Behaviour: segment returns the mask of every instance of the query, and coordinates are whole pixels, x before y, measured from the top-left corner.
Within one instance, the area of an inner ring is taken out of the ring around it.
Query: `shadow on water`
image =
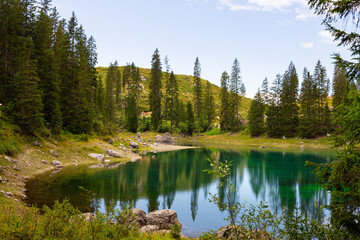
[[[249,204],[257,204],[262,200],[267,201],[273,211],[280,212],[285,206],[292,211],[298,204],[301,209],[312,216],[316,211],[313,205],[316,201],[325,204],[330,196],[316,184],[316,178],[309,168],[304,167],[305,161],[322,162],[329,161],[333,156],[329,153],[317,153],[266,151],[248,148],[237,149],[200,148],[158,153],[156,159],[151,159],[152,154],[143,157],[141,161],[121,165],[113,169],[91,169],[87,167],[73,167],[59,172],[52,176],[48,173],[36,177],[28,181],[26,185],[28,200],[28,204],[47,205],[52,205],[55,200],[68,199],[83,212],[94,211],[98,209],[105,212],[106,206],[114,205],[120,207],[133,201],[136,206],[150,212],[159,209],[170,208],[177,211],[180,220],[184,225],[184,231],[191,233],[219,228],[226,223],[222,219],[228,215],[222,212],[213,204],[208,202],[209,193],[218,193],[219,198],[224,199],[224,189],[218,187],[218,182],[215,176],[202,172],[206,169],[210,169],[209,158],[219,161],[232,160],[231,173],[231,179],[237,189],[237,193],[231,195],[231,202],[245,201]],[[91,203],[82,195],[79,186],[92,191],[96,194]]]

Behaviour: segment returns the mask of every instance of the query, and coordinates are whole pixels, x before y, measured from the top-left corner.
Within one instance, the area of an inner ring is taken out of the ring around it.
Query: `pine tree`
[[[22,63],[16,74],[15,79],[15,84],[14,84],[16,96],[15,107],[16,112],[15,113],[17,123],[21,128],[24,133],[35,136],[41,134],[44,129],[44,121],[42,111],[42,105],[40,92],[38,87],[39,81],[36,71],[36,66],[35,61],[31,58],[33,49],[33,45],[32,41],[30,37],[23,37],[23,49],[19,53],[19,60]]]
[[[261,135],[265,132],[264,127],[264,121],[265,107],[263,99],[262,100],[260,89],[258,89],[258,91],[255,96],[251,104],[249,112],[249,127],[250,133],[252,137],[256,137]]]
[[[171,122],[171,131],[173,127],[177,122],[177,117],[178,115],[177,110],[179,101],[178,96],[179,98],[179,92],[177,80],[173,72],[171,72],[168,83],[167,90],[168,96],[167,100],[167,104],[170,122]]]
[[[317,129],[316,114],[316,107],[317,93],[316,84],[314,80],[305,67],[303,75],[303,80],[301,88],[300,101],[300,108],[299,129],[299,133],[301,137],[306,138],[312,138],[316,136]]]
[[[220,98],[221,102],[220,111],[220,127],[222,131],[226,131],[230,130],[230,121],[229,102],[229,96],[228,87],[229,77],[226,71],[225,70],[222,74],[221,79],[221,87]]]
[[[195,61],[193,78],[194,90],[194,101],[195,115],[198,120],[200,120],[202,116],[202,85],[200,77],[201,75],[201,70],[200,63],[198,57],[197,57]]]
[[[240,122],[239,109],[241,97],[240,96],[240,92],[242,84],[240,73],[240,69],[239,62],[236,57],[235,59],[232,67],[232,71],[230,81],[230,104],[231,121],[231,128],[234,130],[238,129],[240,125]]]
[[[280,97],[282,93],[282,77],[281,75],[277,75],[275,81],[274,79],[273,85],[271,89],[268,107],[266,113],[267,118],[266,121],[266,131],[269,137],[273,137],[277,138],[283,136],[283,132],[281,120],[282,120],[281,111],[281,104]]]
[[[131,76],[128,80],[128,93],[126,99],[126,109],[125,114],[126,120],[126,124],[128,131],[132,132],[136,132],[138,127],[140,109],[138,107],[139,83],[140,85],[140,74],[139,69],[134,65],[136,64],[132,63],[131,68],[130,76]]]
[[[283,135],[287,137],[292,137],[296,136],[298,127],[298,107],[297,103],[298,89],[298,78],[294,64],[291,62],[287,70],[283,76],[282,85],[282,90],[280,95],[281,107],[280,109],[282,118],[281,120]]]
[[[332,84],[333,90],[333,106],[336,112],[337,107],[341,104],[345,102],[347,94],[348,94],[350,88],[348,79],[346,71],[337,64],[335,66],[333,80],[333,86]]]
[[[192,134],[194,132],[195,128],[195,121],[193,107],[190,101],[187,103],[186,110],[186,117],[187,117],[186,121],[188,128],[189,134]]]
[[[327,111],[326,107],[325,106],[327,101],[329,89],[329,80],[327,77],[326,71],[325,67],[322,66],[320,61],[318,61],[315,67],[314,73],[313,75],[317,90],[317,114],[318,118],[317,119],[318,129],[317,133],[320,134],[326,134],[328,131],[325,120],[325,115]]]
[[[204,99],[204,103],[207,103],[205,104],[204,105],[204,114],[207,127],[209,129],[212,124],[214,120],[216,115],[215,112],[215,103],[214,99],[210,82],[207,82],[205,92]]]
[[[261,96],[264,101],[265,104],[267,104],[269,100],[269,91],[268,80],[269,79],[265,78],[262,83],[261,90]]]
[[[107,70],[107,73],[105,81],[105,87],[106,91],[105,98],[106,103],[105,104],[105,121],[107,124],[108,130],[111,130],[110,131],[114,128],[115,120],[115,91],[117,76],[116,71],[115,69],[119,66],[116,66],[112,63],[111,62]]]
[[[168,90],[169,89],[168,87],[170,75],[170,71],[171,69],[169,64],[169,60],[166,54],[164,61],[165,65],[165,95],[164,100],[165,98],[164,111],[164,117],[166,122],[168,118],[168,112],[169,114],[168,107],[168,93],[169,95]]]
[[[158,49],[156,49],[152,57],[151,70],[150,89],[149,100],[150,104],[150,108],[152,112],[151,117],[151,118],[152,123],[154,131],[155,129],[156,131],[161,124],[162,117],[161,116],[161,101],[162,75],[162,71],[160,57]]]
[[[54,50],[53,49],[53,33],[55,29],[56,19],[50,15],[50,0],[45,0],[41,2],[40,12],[35,23],[35,28],[34,41],[36,52],[35,56],[37,61],[37,72],[40,79],[39,85],[42,93],[43,111],[45,122],[54,134],[59,134],[62,127],[62,121],[60,105],[60,77],[56,70]]]

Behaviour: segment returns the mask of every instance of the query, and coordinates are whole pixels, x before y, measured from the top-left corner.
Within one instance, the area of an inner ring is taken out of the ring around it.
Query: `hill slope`
[[[175,74],[177,81],[178,79],[179,93],[179,97],[182,102],[192,101],[194,99],[193,86],[193,80],[192,82],[193,77],[188,75],[181,75]],[[144,87],[145,91],[140,94],[140,105],[143,111],[149,111],[149,105],[147,100],[149,92],[149,82],[151,69],[140,68],[140,73],[142,77],[142,83]],[[247,117],[247,113],[250,107],[251,102],[251,98],[242,97],[242,100],[240,108],[240,112],[242,116]],[[220,108],[220,92],[221,88],[216,85],[211,84],[213,94],[215,99],[216,108],[217,112]],[[104,81],[106,77],[106,73],[107,67],[96,67],[97,71]],[[207,80],[201,79],[203,86],[204,90],[206,85]],[[165,92],[165,85],[163,81],[163,95]],[[120,67],[122,72],[123,67]],[[163,77],[165,74],[163,71]]]

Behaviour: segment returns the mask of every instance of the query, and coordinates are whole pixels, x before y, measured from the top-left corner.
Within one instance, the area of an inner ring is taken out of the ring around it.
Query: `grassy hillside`
[[[186,102],[194,99],[193,86],[193,80],[192,82],[193,77],[188,75],[176,75],[176,79],[178,80],[179,86],[179,97],[181,101]],[[147,100],[149,92],[149,82],[151,69],[140,68],[140,73],[142,77],[142,83],[145,89],[141,94],[140,106],[144,112],[149,111],[149,105]],[[243,97],[241,102],[240,113],[246,117],[251,103],[251,99]],[[220,87],[219,87],[211,83],[212,90],[214,95],[216,107],[217,110],[220,109]],[[103,81],[106,77],[106,73],[107,67],[98,67],[97,70]],[[205,90],[207,80],[202,79],[203,89]],[[165,95],[164,88],[165,86],[163,82],[163,92]],[[123,67],[120,67],[122,72]],[[165,73],[162,75],[165,76]]]

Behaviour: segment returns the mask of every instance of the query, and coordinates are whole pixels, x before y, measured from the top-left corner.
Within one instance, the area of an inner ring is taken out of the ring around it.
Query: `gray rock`
[[[84,217],[84,220],[87,221],[92,221],[96,219],[97,217],[98,216],[94,213],[89,212],[87,213],[82,213],[80,216]]]
[[[41,154],[45,155],[45,153],[40,150],[35,150]]]
[[[13,160],[11,157],[7,156],[6,156],[3,158],[9,162],[12,162]]]
[[[137,137],[140,138],[141,138],[141,133],[139,132],[137,132]]]
[[[146,213],[141,209],[140,209],[134,208],[136,209],[132,209],[133,214],[136,216],[136,220],[135,220],[139,228],[143,227],[143,226],[147,225],[147,220]]]
[[[55,167],[60,168],[64,167],[63,166],[60,161],[56,160],[54,160],[51,162]]]
[[[10,196],[14,196],[15,195],[11,192],[6,192],[6,195],[12,197]]]
[[[121,156],[121,154],[120,153],[110,149],[107,149],[106,152],[107,154],[113,157],[115,157],[120,158]]]
[[[300,142],[300,144],[304,144],[304,142]]]
[[[45,160],[40,161],[44,164],[48,164],[49,163]]]
[[[180,229],[182,228],[182,225],[179,220],[178,220],[176,211],[168,209],[163,209],[165,210],[157,210],[149,213],[146,218],[147,218],[147,225],[155,225],[159,227],[159,230],[165,229],[169,230],[175,223],[179,225]]]
[[[153,154],[152,159],[156,159],[156,156],[154,155]]]
[[[106,140],[109,144],[113,144],[114,142],[114,140],[110,138],[106,139]]]
[[[31,143],[33,144],[33,145],[37,147],[42,147],[41,143],[39,141],[35,141]]]
[[[158,226],[154,225],[147,225],[140,228],[140,233],[153,232],[160,230],[160,228]]]
[[[59,157],[58,153],[53,150],[50,150],[50,154],[51,152],[52,156],[57,157]]]
[[[0,190],[0,193],[5,194],[6,194],[6,192],[2,190]]]
[[[103,161],[105,157],[103,154],[101,154],[91,153],[87,155],[90,157],[96,159],[100,161]]]
[[[106,163],[110,163],[110,160],[109,159],[105,159],[104,162]]]
[[[12,159],[12,161],[14,164],[18,164],[18,161],[14,159]]]
[[[139,149],[139,144],[133,141],[130,141],[130,145],[132,148]]]
[[[17,167],[19,166],[14,165],[14,166],[11,167],[16,171],[20,171],[21,170]]]

